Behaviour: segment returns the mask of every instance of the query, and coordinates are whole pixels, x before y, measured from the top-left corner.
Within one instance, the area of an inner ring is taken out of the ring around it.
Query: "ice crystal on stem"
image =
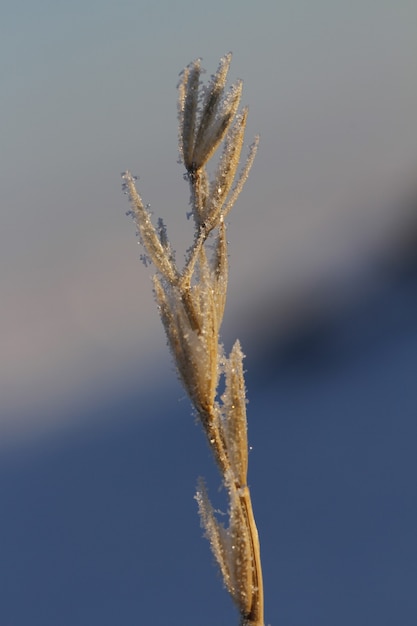
[[[197,413],[222,476],[229,498],[228,524],[226,528],[218,521],[201,480],[196,497],[203,527],[222,574],[225,586],[239,610],[242,626],[264,626],[262,575],[259,542],[247,480],[248,454],[245,386],[243,372],[243,354],[238,340],[226,357],[219,336],[225,306],[228,275],[227,246],[225,218],[237,199],[247,178],[256,153],[258,138],[253,143],[241,172],[237,176],[244,139],[247,117],[247,108],[238,113],[243,83],[238,80],[225,94],[225,89],[231,58],[230,52],[222,58],[217,71],[206,87],[201,84],[201,60],[196,60],[184,70],[179,86],[178,112],[179,122],[179,151],[191,192],[191,212],[195,225],[195,238],[182,269],[177,267],[163,222],[153,225],[148,207],[144,205],[135,185],[136,178],[126,171],[122,176],[124,192],[128,195],[140,239],[147,256],[155,264],[154,291],[170,348],[181,380]],[[223,142],[223,146],[212,181],[205,167]],[[210,234],[214,235],[214,246],[205,245]],[[223,394],[219,390],[220,377],[224,377]]]

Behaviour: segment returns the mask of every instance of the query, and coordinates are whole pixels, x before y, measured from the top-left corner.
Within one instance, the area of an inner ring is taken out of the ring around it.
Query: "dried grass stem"
[[[230,53],[221,59],[218,70],[206,87],[200,85],[201,63],[198,59],[184,70],[179,87],[179,147],[181,158],[186,170],[191,192],[191,210],[195,225],[195,239],[181,271],[177,266],[161,219],[154,228],[148,210],[136,189],[134,177],[128,172],[123,173],[123,188],[128,195],[139,236],[147,255],[155,266],[154,291],[161,318],[180,378],[199,418],[226,488],[229,502],[228,526],[224,527],[218,520],[201,480],[196,495],[202,524],[223,577],[224,584],[236,605],[241,617],[241,626],[264,626],[262,573],[259,541],[247,479],[248,455],[245,385],[243,371],[243,353],[237,340],[229,355],[225,355],[219,336],[225,306],[228,277],[227,241],[225,219],[241,192],[255,157],[258,139],[253,142],[241,173],[237,175],[242,150],[247,119],[247,108],[238,114],[243,82],[237,81],[225,95],[225,88],[231,57]],[[223,141],[223,146],[213,178],[209,179],[206,165]],[[209,236],[214,245],[211,251],[207,243]],[[220,393],[219,385],[222,378],[224,390]]]

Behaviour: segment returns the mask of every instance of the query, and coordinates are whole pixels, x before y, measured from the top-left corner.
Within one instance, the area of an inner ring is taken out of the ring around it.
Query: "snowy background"
[[[266,624],[292,626],[415,626],[417,619],[417,505],[416,501],[417,373],[417,5],[412,1],[294,2],[167,2],[75,0],[71,3],[21,0],[4,7],[0,31],[2,89],[0,370],[0,626],[227,625],[238,622],[201,534],[193,497],[197,475],[208,476],[212,499],[224,500],[206,445],[175,376],[151,294],[150,271],[142,266],[119,175],[128,168],[138,175],[141,195],[165,221],[179,254],[188,247],[192,227],[186,220],[188,193],[177,158],[176,86],[181,68],[199,55],[210,76],[224,52],[234,51],[230,79],[244,78],[243,102],[250,105],[247,143],[259,132],[262,144],[248,184],[230,218],[230,288],[223,335],[227,349],[238,336],[246,354],[251,449],[250,480],[262,545],[266,593]]]

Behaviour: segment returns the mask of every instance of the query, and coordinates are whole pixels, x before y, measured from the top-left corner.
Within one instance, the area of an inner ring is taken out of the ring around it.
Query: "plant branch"
[[[155,229],[148,210],[136,189],[134,177],[128,172],[123,174],[123,188],[130,198],[131,209],[142,245],[155,267],[154,290],[161,318],[180,378],[197,413],[228,493],[228,527],[224,527],[217,519],[203,483],[199,484],[196,496],[202,523],[223,577],[224,584],[236,605],[241,617],[241,626],[264,626],[264,601],[259,539],[247,480],[248,454],[245,385],[243,371],[243,353],[237,340],[228,357],[224,353],[219,334],[224,311],[228,279],[227,245],[225,219],[241,192],[254,160],[258,143],[256,137],[241,172],[236,179],[243,144],[247,118],[247,109],[237,113],[242,91],[242,81],[237,81],[225,95],[225,88],[231,57],[229,53],[221,59],[218,70],[203,91],[200,84],[201,68],[199,59],[184,70],[180,84],[178,105],[180,154],[187,173],[191,194],[191,210],[195,225],[194,241],[181,272],[176,266],[173,253],[161,219]],[[223,141],[223,147],[212,181],[205,167]],[[214,251],[209,254],[208,238],[215,238]],[[224,382],[224,392],[219,391],[220,380]]]

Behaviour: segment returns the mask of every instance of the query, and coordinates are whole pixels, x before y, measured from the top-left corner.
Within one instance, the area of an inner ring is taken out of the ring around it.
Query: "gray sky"
[[[3,8],[0,35],[2,84],[1,219],[1,264],[0,439],[58,426],[61,418],[100,395],[155,383],[155,369],[172,376],[162,329],[154,309],[148,270],[141,265],[133,227],[124,214],[128,208],[120,186],[120,172],[128,168],[140,176],[139,188],[146,202],[165,219],[175,248],[185,251],[191,231],[185,219],[189,194],[177,161],[176,84],[180,70],[195,57],[201,57],[209,75],[216,69],[219,57],[230,50],[234,53],[230,79],[244,78],[243,102],[250,106],[247,142],[258,132],[261,136],[260,151],[246,188],[230,218],[231,284],[226,323],[227,329],[251,299],[303,288],[312,280],[349,279],[362,271],[370,257],[390,239],[403,215],[398,205],[403,190],[414,182],[417,150],[417,6],[414,0],[333,2],[225,1],[199,2],[75,0],[71,3],[21,0]]]

